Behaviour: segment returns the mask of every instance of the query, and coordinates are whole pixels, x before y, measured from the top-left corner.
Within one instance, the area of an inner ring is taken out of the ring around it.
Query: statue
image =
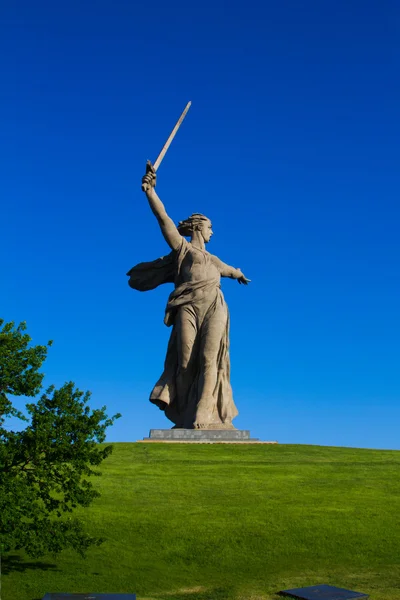
[[[174,428],[197,429],[235,429],[231,421],[238,413],[233,400],[230,378],[229,335],[229,312],[220,287],[221,276],[236,279],[241,285],[250,282],[240,270],[226,264],[217,257],[206,251],[205,246],[213,235],[211,221],[204,215],[195,213],[176,227],[156,192],[156,171],[190,106],[189,102],[154,164],[147,162],[146,173],[142,179],[142,189],[146,194],[150,207],[158,222],[162,233],[171,250],[170,254],[154,261],[138,264],[128,272],[130,287],[140,291],[147,291],[165,283],[174,283],[175,289],[169,296],[164,319],[165,324],[172,327],[163,373],[151,392],[150,401],[157,405],[174,424]]]
[[[149,162],[142,182],[151,209],[157,219],[162,233],[172,252],[168,255],[149,263],[140,263],[128,272],[130,287],[140,291],[146,291],[168,282],[174,282],[175,288],[168,300],[164,322],[172,328],[163,373],[150,394],[150,401],[157,405],[178,428],[197,429],[233,429],[232,420],[238,413],[233,400],[230,379],[229,338],[229,311],[220,287],[221,276],[235,279],[243,285],[249,281],[241,271],[226,264],[204,249],[213,234],[210,220],[202,214],[194,214],[176,227],[155,191],[156,175],[154,168]]]

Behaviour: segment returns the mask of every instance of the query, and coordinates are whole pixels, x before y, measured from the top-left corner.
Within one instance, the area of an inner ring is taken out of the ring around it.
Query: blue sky
[[[362,0],[255,2],[135,2],[129,1],[3,2],[0,11],[1,120],[0,165],[2,266],[1,271],[1,316],[7,320],[26,321],[35,343],[55,340],[45,367],[46,383],[60,385],[67,379],[92,392],[92,407],[107,405],[109,414],[124,414],[108,434],[109,441],[134,441],[147,435],[149,428],[170,427],[162,413],[148,402],[149,393],[161,372],[170,330],[162,324],[169,285],[144,294],[129,289],[125,274],[135,263],[156,258],[169,252],[139,185],[146,159],[154,159],[188,100],[193,106],[159,170],[158,192],[175,222],[194,212],[204,212],[213,222],[214,236],[208,250],[244,272],[252,281],[248,288],[224,279],[223,290],[231,312],[232,389],[240,414],[234,423],[260,439],[292,443],[338,445],[400,449],[399,423],[400,417],[400,147],[400,5],[395,1]]]

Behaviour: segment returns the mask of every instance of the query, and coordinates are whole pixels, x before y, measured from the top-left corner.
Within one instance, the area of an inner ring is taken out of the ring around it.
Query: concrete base
[[[149,437],[142,440],[144,442],[162,442],[207,443],[278,443],[276,442],[261,442],[256,438],[250,438],[250,430],[238,430],[234,429],[226,430],[186,429],[151,429]]]

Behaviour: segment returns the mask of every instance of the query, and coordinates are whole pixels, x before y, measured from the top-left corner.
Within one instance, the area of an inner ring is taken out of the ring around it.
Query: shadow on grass
[[[23,560],[20,556],[16,555],[10,555],[6,556],[1,556],[1,570],[3,575],[9,574],[13,572],[24,572],[27,570],[42,570],[46,571],[50,570],[55,571],[60,571],[55,564],[38,561],[31,562]]]

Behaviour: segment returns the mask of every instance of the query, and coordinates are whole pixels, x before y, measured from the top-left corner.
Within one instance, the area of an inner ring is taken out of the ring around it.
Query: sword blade
[[[161,151],[156,160],[153,167],[156,172],[160,165],[168,149],[178,130],[184,119],[191,105],[189,101],[184,110],[172,131]]]

